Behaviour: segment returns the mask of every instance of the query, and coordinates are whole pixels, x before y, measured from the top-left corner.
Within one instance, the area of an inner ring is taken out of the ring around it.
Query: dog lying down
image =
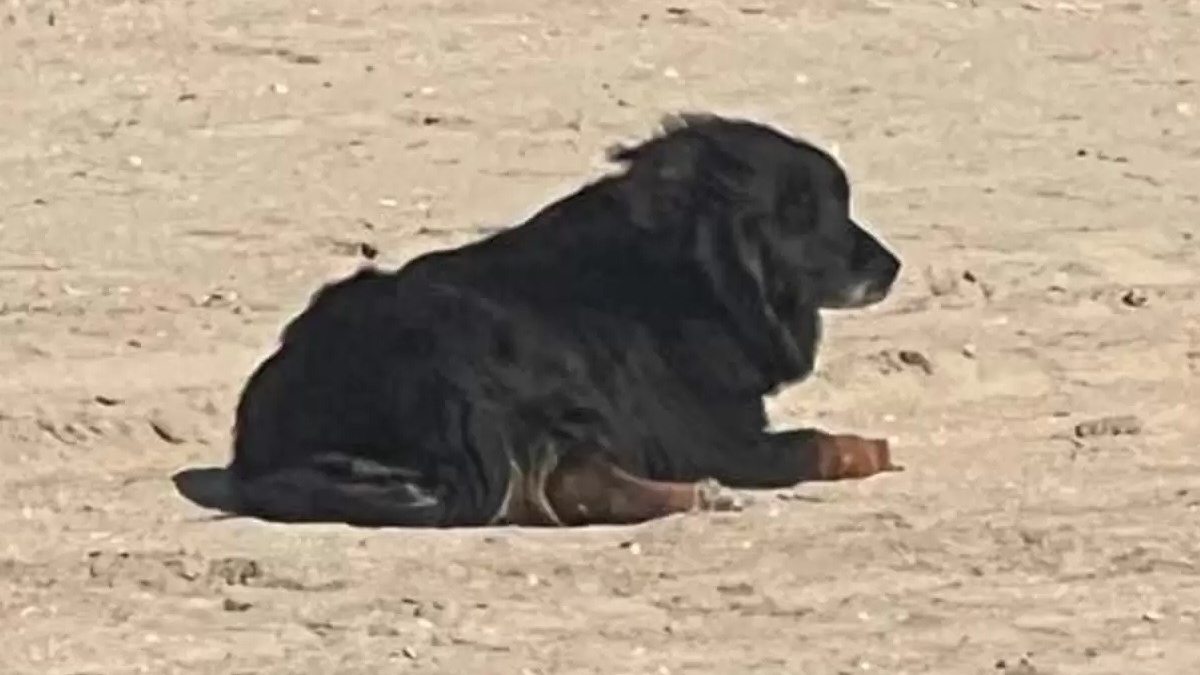
[[[362,526],[568,525],[634,523],[688,510],[736,510],[733,488],[777,488],[804,481],[860,478],[892,469],[887,442],[808,429],[768,432],[763,396],[811,374],[821,332],[820,309],[864,308],[886,298],[900,268],[900,260],[851,218],[848,178],[835,160],[818,148],[756,122],[692,113],[667,118],[662,132],[644,142],[610,151],[621,169],[548,206],[520,225],[460,248],[429,253],[390,273],[368,268],[321,288],[284,330],[279,347],[253,372],[238,403],[230,478],[236,513],[268,520],[342,522]]]

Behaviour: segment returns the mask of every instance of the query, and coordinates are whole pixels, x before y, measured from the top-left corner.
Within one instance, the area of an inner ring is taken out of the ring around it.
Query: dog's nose
[[[887,276],[893,281],[897,278],[902,267],[902,264],[899,257],[889,252],[887,256],[886,269]]]
[[[868,264],[868,273],[874,278],[883,286],[887,287],[891,285],[896,279],[902,266],[901,262],[897,256],[887,251],[883,251],[883,255],[879,255]]]

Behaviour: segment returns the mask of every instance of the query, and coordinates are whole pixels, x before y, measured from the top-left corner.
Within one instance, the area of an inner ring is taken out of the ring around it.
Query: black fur
[[[735,487],[785,487],[809,476],[802,451],[811,431],[767,432],[762,396],[811,373],[820,336],[819,308],[863,307],[886,297],[901,265],[898,259],[850,218],[847,177],[829,154],[764,125],[704,114],[668,118],[663,133],[639,145],[614,149],[610,156],[624,168],[548,206],[521,225],[461,248],[422,255],[394,273],[367,269],[322,288],[285,330],[279,348],[252,375],[238,405],[231,472],[240,512],[276,521],[344,521],[361,525],[446,526],[486,524],[500,507],[513,464],[528,471],[547,454],[602,453],[634,474],[665,481],[711,478]]]

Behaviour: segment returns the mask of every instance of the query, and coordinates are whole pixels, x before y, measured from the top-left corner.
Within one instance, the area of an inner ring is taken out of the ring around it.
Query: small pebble
[[[1121,303],[1129,307],[1138,308],[1145,306],[1148,302],[1148,298],[1146,294],[1136,289],[1132,289],[1125,292],[1121,297]]]
[[[926,282],[931,294],[936,297],[953,295],[958,292],[961,278],[959,274],[949,270],[937,269],[931,267],[925,270]]]
[[[912,350],[900,350],[897,354],[897,358],[905,365],[912,366],[917,368],[927,375],[931,375],[934,369],[932,363],[925,355],[920,352]]]
[[[1075,436],[1079,438],[1105,436],[1136,435],[1141,433],[1143,429],[1143,422],[1138,416],[1130,414],[1100,417],[1078,423],[1074,429]]]
[[[184,444],[187,440],[186,436],[180,432],[176,423],[168,419],[163,412],[159,411],[152,412],[147,421],[150,427],[159,438],[168,443],[173,444]]]
[[[230,598],[224,598],[222,605],[223,610],[229,612],[242,612],[246,611],[252,607],[252,604],[248,602],[240,601]]]

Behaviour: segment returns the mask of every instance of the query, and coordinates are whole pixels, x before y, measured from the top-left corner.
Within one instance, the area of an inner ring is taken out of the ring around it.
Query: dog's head
[[[852,218],[850,211],[851,190],[846,174],[838,162],[823,150],[763,124],[705,114],[687,113],[666,118],[662,134],[637,146],[613,148],[609,156],[628,165],[630,173],[652,172],[660,190],[665,183],[671,186],[657,195],[673,201],[672,207],[717,209],[715,227],[730,228],[750,246],[760,248],[763,280],[769,293],[801,294],[808,303],[827,309],[861,308],[886,299],[902,265],[896,255]]]
[[[864,308],[887,297],[901,267],[900,259],[850,216],[850,186],[844,170],[831,155],[810,144],[762,124],[707,114],[686,113],[667,118],[662,134],[638,145],[614,148],[609,156],[627,165],[634,217],[644,227],[654,230],[668,229],[687,240],[685,246],[740,323],[766,318],[775,330],[774,346],[792,352],[816,349],[816,309]],[[790,353],[793,369],[810,370],[813,354]]]

